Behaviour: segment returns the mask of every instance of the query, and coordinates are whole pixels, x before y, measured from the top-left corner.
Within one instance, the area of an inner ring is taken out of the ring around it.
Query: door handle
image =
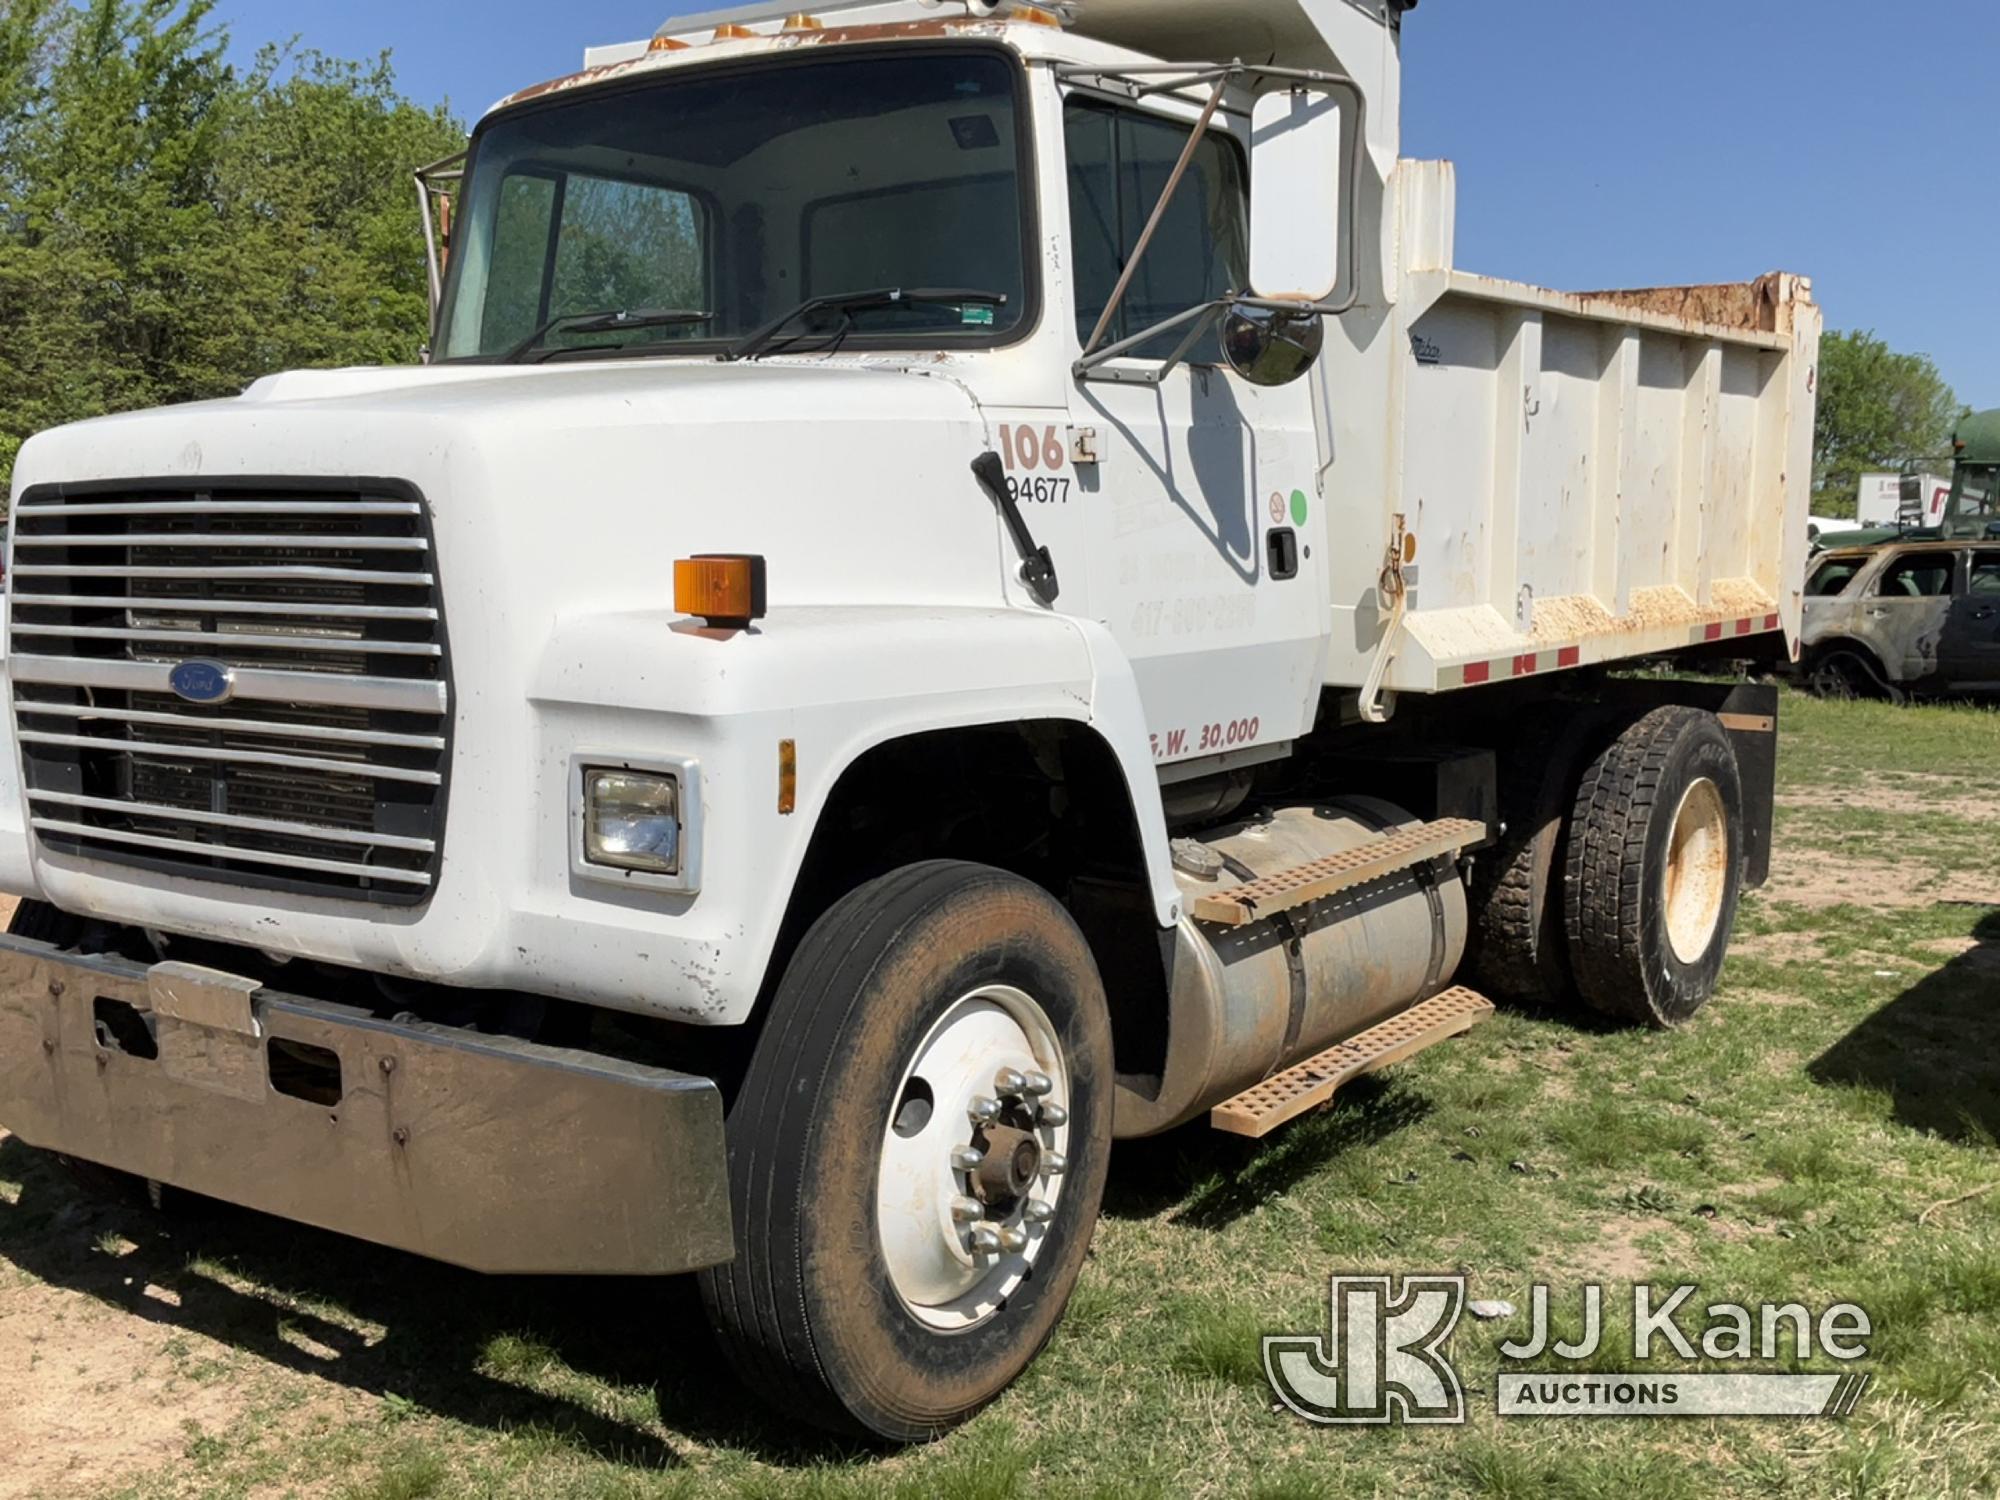
[[[1985,621],[1993,619],[2000,610],[1993,606],[1982,606],[1974,611],[1972,618],[1977,621]]]

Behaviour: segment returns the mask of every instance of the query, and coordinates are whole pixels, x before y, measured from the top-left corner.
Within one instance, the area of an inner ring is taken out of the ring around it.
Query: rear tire
[[[1510,745],[1501,748],[1499,802],[1504,831],[1497,844],[1475,857],[1468,889],[1473,927],[1465,968],[1471,984],[1491,997],[1527,1005],[1565,1005],[1575,1001],[1565,948],[1563,909],[1558,883],[1565,827],[1573,803],[1579,753],[1593,721],[1585,709],[1560,704],[1537,711]]]
[[[1743,797],[1736,755],[1728,735],[1714,715],[1686,706],[1655,709],[1624,732],[1584,770],[1571,815],[1564,890],[1565,929],[1572,972],[1580,995],[1593,1007],[1615,1017],[1664,1029],[1687,1021],[1713,996],[1729,943],[1743,883]]]
[[[795,1416],[829,1431],[904,1442],[932,1440],[974,1415],[1025,1370],[1055,1330],[1084,1262],[1102,1196],[1112,1124],[1113,1048],[1102,983],[1087,944],[1066,911],[1043,890],[1000,870],[939,861],[907,867],[862,887],[835,905],[810,929],[782,978],[727,1124],[735,1261],[701,1276],[703,1295],[725,1351],[745,1383]],[[982,1166],[963,1169],[952,1151],[980,1146]],[[1006,1248],[977,1251],[978,1233],[1009,1238]],[[987,1105],[1003,1113],[980,1124]]]

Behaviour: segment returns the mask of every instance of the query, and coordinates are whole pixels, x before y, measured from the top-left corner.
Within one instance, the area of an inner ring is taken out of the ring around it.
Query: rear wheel
[[[1663,1029],[1688,1020],[1709,1000],[1716,988],[1733,928],[1743,877],[1742,781],[1731,739],[1714,715],[1687,707],[1667,707],[1647,714],[1611,744],[1584,771],[1571,817],[1564,889],[1565,932],[1577,990],[1595,1009]]]
[[[1003,872],[966,864],[930,863],[899,870],[852,893],[817,922],[786,969],[728,1124],[736,1260],[702,1276],[704,1296],[726,1351],[747,1384],[818,1427],[905,1442],[932,1439],[972,1416],[1023,1372],[1056,1328],[1082,1266],[1101,1201],[1111,1129],[1112,1044],[1101,982],[1088,947],[1064,909],[1042,890]]]
[[[1499,797],[1503,832],[1497,843],[1474,860],[1468,891],[1473,921],[1466,971],[1472,984],[1492,997],[1527,1004],[1562,1004],[1575,998],[1564,951],[1563,912],[1558,880],[1563,834],[1572,804],[1580,750],[1593,719],[1573,705],[1552,705],[1534,712],[1500,754]]]

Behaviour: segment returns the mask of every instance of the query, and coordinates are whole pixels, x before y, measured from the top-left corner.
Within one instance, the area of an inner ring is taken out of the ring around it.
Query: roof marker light
[[[1059,13],[1033,5],[1017,5],[1011,13],[1010,19],[1027,23],[1062,29],[1065,23]]]
[[[727,23],[717,28],[714,37],[715,41],[756,39],[758,34],[748,26],[735,23]]]
[[[691,44],[675,37],[661,35],[653,37],[648,50],[652,53],[663,53],[690,49]]]
[[[787,32],[802,31],[820,31],[825,29],[824,22],[807,13],[794,13],[785,19],[782,29]]]

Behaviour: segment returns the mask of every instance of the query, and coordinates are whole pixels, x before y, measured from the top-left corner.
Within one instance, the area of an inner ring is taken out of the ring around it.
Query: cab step
[[[1192,907],[1195,919],[1220,926],[1240,927],[1439,858],[1458,855],[1490,838],[1488,825],[1470,819],[1447,819],[1398,829],[1339,854],[1199,898]]]
[[[1454,987],[1381,1022],[1213,1108],[1211,1126],[1224,1132],[1259,1139],[1283,1124],[1328,1103],[1338,1089],[1358,1077],[1401,1061],[1435,1044],[1461,1034],[1494,1015],[1492,1002],[1467,988]]]

